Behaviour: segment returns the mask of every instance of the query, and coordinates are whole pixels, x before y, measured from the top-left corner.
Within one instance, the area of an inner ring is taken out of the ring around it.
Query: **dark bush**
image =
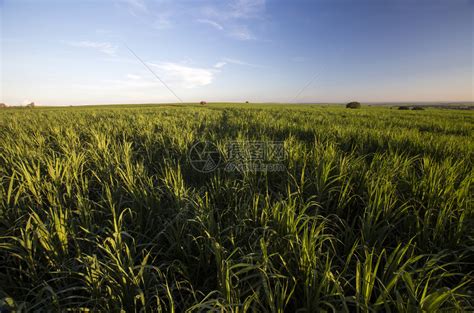
[[[203,105],[207,104],[207,102],[205,101],[200,101],[200,104]]]
[[[358,102],[351,102],[346,104],[346,108],[356,109],[361,108],[361,104]]]
[[[399,105],[398,110],[408,110],[411,109],[407,106],[400,106]]]
[[[418,106],[414,107],[413,106],[412,110],[426,110],[422,107]]]

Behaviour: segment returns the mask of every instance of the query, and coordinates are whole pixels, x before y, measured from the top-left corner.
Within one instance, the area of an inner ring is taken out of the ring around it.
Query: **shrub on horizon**
[[[354,102],[350,102],[346,104],[346,108],[356,109],[361,108],[361,104],[358,102],[352,101]]]

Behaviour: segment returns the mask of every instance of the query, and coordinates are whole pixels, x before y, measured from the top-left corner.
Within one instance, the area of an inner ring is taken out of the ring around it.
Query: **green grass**
[[[3,309],[31,311],[182,312],[187,311],[264,312],[406,312],[474,311],[474,213],[473,208],[474,112],[431,109],[423,111],[402,111],[373,107],[351,110],[336,106],[257,104],[170,105],[163,105],[9,109],[0,111],[0,303]],[[222,168],[207,174],[195,172],[188,159],[188,150],[197,140],[214,142],[226,157],[225,145],[234,141],[283,141],[287,154],[284,172],[226,171]]]

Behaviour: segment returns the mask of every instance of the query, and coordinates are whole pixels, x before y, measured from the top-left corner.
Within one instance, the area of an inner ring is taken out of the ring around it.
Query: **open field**
[[[368,107],[352,110],[336,106],[296,105],[213,105],[165,105],[14,109],[0,110],[0,297],[3,308],[34,311],[83,310],[106,312],[175,312],[212,310],[230,312],[405,312],[474,311],[474,207],[473,202],[474,112],[449,110],[400,111],[381,107]],[[214,165],[199,172],[190,153],[196,142],[210,142],[218,149]],[[284,155],[267,155],[264,160],[254,158],[260,146],[254,143],[283,145]],[[250,170],[246,167],[226,167],[236,160],[232,143],[238,143],[239,161],[244,164],[280,165],[272,170]]]

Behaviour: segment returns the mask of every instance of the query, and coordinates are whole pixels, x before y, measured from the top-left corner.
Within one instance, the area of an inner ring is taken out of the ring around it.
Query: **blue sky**
[[[474,0],[290,0],[185,0],[0,0],[1,20],[1,102],[16,105],[33,101],[41,105],[178,102],[176,98],[126,49],[128,45],[183,101],[320,102],[344,102],[352,100],[367,102],[413,101],[473,101],[473,26]]]

